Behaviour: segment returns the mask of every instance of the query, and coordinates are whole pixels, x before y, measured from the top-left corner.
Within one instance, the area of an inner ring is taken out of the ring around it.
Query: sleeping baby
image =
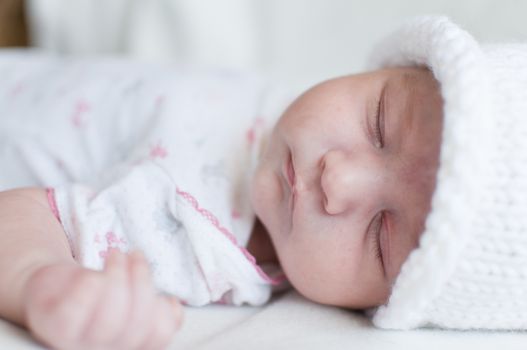
[[[527,248],[523,234],[527,226],[527,124],[521,119],[527,107],[527,47],[519,45],[482,47],[469,34],[443,16],[414,18],[379,43],[373,52],[368,72],[329,79],[297,95],[256,75],[222,70],[185,69],[114,59],[69,59],[41,53],[7,51],[0,54],[0,160],[3,165],[0,181],[0,316],[27,328],[35,338],[56,349],[159,349],[167,346],[182,322],[183,305],[200,306],[212,303],[262,305],[276,292],[292,288],[314,302],[363,311],[378,328],[409,329],[426,326],[461,329],[527,329]]]

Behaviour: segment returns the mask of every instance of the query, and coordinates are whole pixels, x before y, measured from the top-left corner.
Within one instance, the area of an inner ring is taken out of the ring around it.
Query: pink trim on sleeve
[[[257,265],[256,260],[246,248],[239,246],[235,237],[233,234],[220,224],[219,220],[212,213],[206,209],[200,207],[198,201],[192,195],[187,192],[182,191],[178,188],[176,188],[176,193],[186,199],[193,207],[193,208],[208,220],[236,246],[237,246],[250,263],[251,263],[258,273],[264,280],[273,285],[277,285],[283,282],[286,276],[280,276],[277,278],[272,278],[269,276]]]
[[[54,215],[58,220],[58,221],[62,223],[60,217],[56,203],[55,199],[55,195],[54,188],[48,187],[47,186],[46,191],[47,195],[48,203]]]

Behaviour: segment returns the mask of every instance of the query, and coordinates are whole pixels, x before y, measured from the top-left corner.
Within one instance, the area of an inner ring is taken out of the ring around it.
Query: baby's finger
[[[125,325],[130,302],[127,289],[128,279],[126,268],[126,259],[123,253],[116,251],[111,251],[107,257],[104,270],[105,287],[103,292],[100,296],[99,304],[93,313],[90,324],[86,330],[85,335],[86,339],[94,344],[109,344],[120,334]]]
[[[169,298],[164,296],[160,296],[156,299],[155,308],[155,322],[152,323],[152,327],[147,342],[142,345],[140,349],[165,349],[171,342],[176,332],[180,327],[182,319],[182,308],[175,298]]]
[[[148,326],[152,320],[153,312],[152,308],[154,304],[155,290],[150,275],[147,263],[142,253],[135,251],[129,255],[128,264],[129,277],[130,305],[131,309],[127,321],[127,325],[120,337],[119,344],[123,344],[125,349],[138,349],[140,345],[144,342],[148,335]]]

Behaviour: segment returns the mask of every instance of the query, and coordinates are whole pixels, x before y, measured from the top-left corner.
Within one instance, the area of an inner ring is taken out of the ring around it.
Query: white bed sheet
[[[182,329],[174,338],[171,349],[237,349],[266,350],[289,349],[378,349],[433,350],[476,349],[480,350],[495,349],[527,349],[527,332],[463,331],[454,331],[434,329],[422,329],[410,331],[394,331],[378,329],[372,326],[368,319],[358,313],[315,304],[308,301],[293,291],[289,291],[273,298],[270,303],[262,307],[239,307],[215,305],[199,308],[185,308],[185,320]],[[0,320],[0,349],[46,349],[30,338],[26,331]]]

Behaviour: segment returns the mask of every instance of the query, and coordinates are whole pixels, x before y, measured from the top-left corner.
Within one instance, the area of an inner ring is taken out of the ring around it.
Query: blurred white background
[[[469,31],[478,39],[485,42],[527,40],[527,0],[438,0],[434,1],[408,0],[389,1],[384,0],[119,0],[28,0],[27,6],[33,45],[62,53],[83,54],[114,53],[127,54],[144,59],[222,66],[261,71],[274,79],[302,88],[331,77],[361,71],[374,42],[409,17],[419,14],[445,14]]]

